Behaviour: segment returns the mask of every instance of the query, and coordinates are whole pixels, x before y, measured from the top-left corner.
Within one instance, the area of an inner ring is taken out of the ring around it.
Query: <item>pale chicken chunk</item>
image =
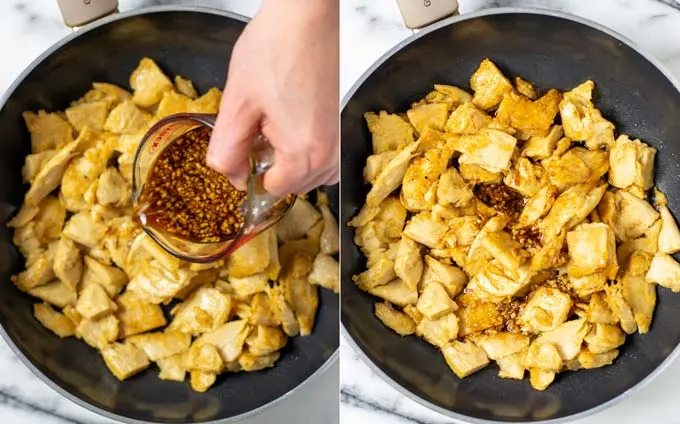
[[[27,111],[22,114],[27,128],[31,137],[31,152],[38,153],[48,150],[62,147],[73,141],[73,129],[69,123],[56,113],[48,113],[40,109],[37,113]]]
[[[49,160],[57,154],[57,149],[52,149],[50,150],[46,150],[42,152],[30,154],[26,156],[23,168],[22,169],[22,177],[24,182],[32,183],[41,169],[45,167]]]
[[[288,338],[284,332],[278,327],[274,327],[259,325],[253,329],[253,330],[246,340],[246,344],[250,353],[257,356],[266,355],[277,351],[283,348],[286,344]]]
[[[298,322],[301,336],[306,336],[311,334],[314,324],[317,310],[319,302],[318,287],[310,284],[306,278],[290,277],[284,276],[280,280],[284,287],[284,293],[286,300],[294,312]]]
[[[103,100],[99,101],[95,101],[78,104],[66,109],[65,113],[72,126],[79,132],[86,126],[94,130],[102,130],[109,110],[109,102]]]
[[[375,302],[375,316],[385,325],[401,336],[405,336],[413,334],[416,332],[416,324],[414,320],[405,313],[394,309],[388,302]]]
[[[556,348],[562,360],[567,361],[576,358],[581,349],[582,344],[584,339],[591,329],[591,325],[584,319],[578,319],[565,322],[552,330],[541,333],[533,342],[539,345],[544,344],[551,344]]]
[[[201,287],[191,294],[186,301],[177,305],[172,311],[174,317],[169,326],[170,329],[196,336],[203,333],[214,330],[227,321],[232,308],[232,301],[231,297],[212,287]]]
[[[572,150],[567,151],[562,157],[549,159],[544,162],[550,182],[561,192],[566,190],[571,187],[591,180],[591,170],[579,156]]]
[[[424,287],[418,299],[416,306],[426,319],[435,320],[456,310],[457,306],[453,300],[448,295],[443,285],[437,282],[432,282]]]
[[[630,259],[626,272],[620,280],[622,288],[623,297],[625,301],[630,307],[633,313],[639,333],[643,334],[647,333],[650,327],[656,303],[656,288],[654,284],[649,282],[645,279],[645,275],[648,271],[652,259],[652,255],[648,253],[638,252],[634,252]]]
[[[205,344],[212,344],[217,348],[225,363],[235,361],[241,353],[246,339],[250,331],[249,327],[246,320],[241,319],[229,322],[224,324],[212,331],[204,334],[195,340],[194,344],[198,345]]]
[[[499,372],[498,376],[502,378],[506,378],[520,380],[524,378],[525,369],[524,364],[525,359],[528,349],[524,349],[511,355],[496,359],[496,362],[499,368]]]
[[[612,146],[614,143],[614,125],[610,122],[603,118],[599,110],[595,109],[591,101],[592,93],[595,84],[591,81],[587,81],[569,92],[564,92],[564,97],[559,106],[562,123],[564,130],[566,136],[576,141],[585,141],[588,148],[592,149],[596,149],[602,146]]]
[[[572,287],[578,296],[585,298],[594,293],[604,290],[607,282],[607,277],[601,273],[597,273],[577,278],[570,277],[569,281]]]
[[[397,277],[395,270],[395,262],[389,258],[386,254],[382,253],[378,258],[373,260],[367,270],[353,277],[354,282],[360,287],[365,290],[369,290],[389,283]],[[405,282],[403,283],[415,290],[417,288]]]
[[[36,303],[33,307],[33,315],[43,326],[51,331],[56,335],[61,338],[73,336],[75,332],[75,327],[72,321],[61,313],[54,310],[48,303]]]
[[[144,268],[128,282],[127,290],[133,292],[139,297],[152,303],[158,304],[170,299],[178,293],[185,287],[190,284],[195,272],[190,271],[183,269],[173,272],[162,268],[155,260],[147,264]]]
[[[612,313],[608,305],[602,292],[592,294],[590,298],[586,318],[588,322],[595,324],[615,324],[618,322]],[[604,283],[603,285],[601,290],[604,290]]]
[[[508,233],[503,231],[489,233],[482,241],[482,245],[508,272],[513,272],[521,266],[527,259],[527,255],[522,249],[520,244]]]
[[[436,129],[430,127],[426,127],[422,132],[416,141],[419,143],[418,148],[416,152],[420,154],[424,153],[432,149],[440,148],[447,152],[447,154],[453,153],[448,145],[447,140],[444,133]]]
[[[106,291],[109,297],[113,298],[119,294],[123,287],[128,281],[127,275],[121,270],[115,267],[104,264],[89,256],[84,256],[84,262],[85,266],[80,284],[82,289],[91,283],[101,284]]]
[[[159,369],[158,379],[169,381],[176,381],[181,382],[185,380],[186,371],[183,366],[184,358],[185,354],[180,354],[155,361]]]
[[[441,349],[448,365],[455,374],[460,378],[466,377],[480,370],[489,364],[489,360],[483,350],[470,342],[460,341],[455,341]]]
[[[458,141],[456,149],[463,154],[459,159],[459,163],[473,164],[477,165],[492,173],[501,172],[507,170],[510,165],[510,161],[515,150],[517,139],[511,135],[499,130],[491,129],[484,129],[474,135],[461,136]]]
[[[518,320],[521,326],[527,331],[536,333],[553,330],[566,321],[573,302],[568,295],[554,288],[540,287],[529,296],[529,300],[522,312],[520,314]]]
[[[622,135],[617,138],[615,145],[611,149],[609,160],[610,164],[609,181],[611,185],[623,189],[633,186],[646,190],[650,189],[653,184],[653,174],[654,160],[657,150],[638,140],[631,141],[627,135]]]
[[[280,352],[273,352],[265,355],[259,356],[254,355],[249,352],[244,352],[238,357],[238,362],[242,370],[248,372],[261,370],[266,368],[273,367],[275,363],[280,357]]]
[[[431,320],[425,317],[419,322],[416,329],[416,333],[430,343],[438,347],[443,348],[450,343],[457,339],[459,330],[458,320],[455,314],[449,313],[436,319]]]
[[[474,241],[482,226],[483,221],[482,218],[475,216],[464,216],[462,217],[448,218],[449,228],[444,240],[448,247],[452,248],[459,247],[470,246]]]
[[[150,363],[148,359],[142,350],[129,343],[114,343],[102,349],[101,354],[107,367],[119,380],[124,380],[136,374],[149,367]]]
[[[28,294],[41,299],[46,302],[60,308],[64,308],[70,305],[75,305],[77,297],[77,294],[75,290],[67,284],[59,280],[55,280],[44,285],[41,285],[28,290]]]
[[[507,297],[515,295],[530,284],[531,278],[510,278],[498,267],[492,262],[487,262],[483,269],[471,279],[466,288],[467,292],[482,301],[493,302],[499,302]]]
[[[216,382],[217,374],[213,372],[207,372],[198,370],[190,371],[190,380],[191,388],[197,392],[201,393],[205,392]]]
[[[525,358],[525,365],[530,371],[533,369],[556,372],[562,368],[563,362],[562,358],[556,346],[550,343],[537,342],[537,339],[532,342]]]
[[[451,299],[455,298],[464,288],[468,280],[466,274],[460,269],[442,262],[427,254],[424,259],[425,264],[421,279],[418,285],[419,289],[423,290],[432,283],[437,283],[442,285]]]
[[[574,230],[567,233],[567,242],[570,258],[568,266],[568,272],[570,277],[577,278],[584,277],[599,272],[603,272],[607,277],[611,279],[615,278],[618,270],[618,266],[616,254],[616,243],[614,233],[607,224],[599,223],[581,224]]]
[[[204,94],[198,98],[192,101],[191,112],[196,113],[203,113],[214,114],[218,113],[221,99],[222,93],[218,88],[212,87]]]
[[[556,199],[556,190],[552,185],[546,184],[540,188],[538,192],[532,197],[528,199],[522,211],[518,220],[519,227],[533,225],[549,211]]]
[[[394,269],[395,273],[403,282],[411,287],[415,288],[420,280],[423,272],[423,259],[421,255],[421,249],[419,244],[405,235],[403,235],[400,241],[396,258],[394,262]],[[310,274],[310,281],[312,280]]]
[[[109,132],[117,134],[133,134],[146,129],[152,116],[138,108],[132,100],[125,100],[113,109],[108,116],[104,125],[104,129]]]
[[[53,270],[53,262],[48,258],[44,256],[41,256],[29,265],[27,269],[21,272],[17,275],[11,277],[12,282],[14,283],[16,287],[23,291],[28,291],[45,285],[51,282],[55,278],[55,274]]]
[[[419,142],[415,142],[410,144],[400,151],[383,169],[378,175],[373,185],[366,198],[366,205],[370,206],[377,206],[394,191],[398,188],[402,181],[410,162],[419,146]]]
[[[388,283],[368,289],[368,292],[373,295],[388,301],[393,304],[403,307],[407,305],[416,305],[418,298],[418,292],[416,288],[410,287],[400,279],[394,279]]]
[[[541,222],[539,225],[541,232],[547,239],[551,239],[555,237],[564,230],[569,230],[575,226],[591,213],[600,202],[607,188],[607,184],[603,184],[594,188],[591,184],[579,184],[567,190],[558,196],[546,217]]]
[[[461,162],[459,157],[459,171],[464,180],[470,183],[476,184],[483,183],[498,183],[503,179],[503,174],[499,172],[491,172],[476,164]]]
[[[445,125],[446,132],[457,135],[471,135],[476,133],[480,130],[489,126],[492,122],[492,118],[483,111],[479,109],[472,103],[465,103],[454,110],[448,118]]]
[[[412,143],[414,139],[414,130],[412,126],[398,115],[388,113],[382,110],[379,114],[369,112],[364,114],[369,130],[372,135],[373,153],[378,154],[390,150],[399,150]]]
[[[539,164],[534,164],[528,159],[520,156],[513,164],[509,172],[504,179],[504,183],[508,186],[516,190],[525,197],[534,197],[546,184],[547,180],[544,168]]]
[[[665,254],[656,254],[652,260],[647,273],[645,277],[648,282],[657,284],[670,289],[674,292],[680,292],[680,265],[672,256]]]
[[[436,201],[436,196],[438,184],[438,180],[447,167],[449,157],[443,150],[437,149],[432,149],[424,153],[424,157],[414,158],[406,171],[403,178],[400,196],[401,202],[407,210],[414,212],[431,209]]]
[[[193,372],[197,370],[199,371],[219,374],[223,370],[224,364],[220,354],[216,347],[210,344],[199,344],[193,343],[184,358],[184,368]]]
[[[533,100],[537,98],[536,92],[532,83],[523,79],[517,75],[514,79],[515,86],[517,91],[528,98]]]
[[[284,242],[303,238],[309,231],[322,217],[320,213],[308,200],[298,197],[292,207],[275,228],[278,239]]]
[[[117,310],[117,305],[109,298],[107,293],[103,287],[97,283],[93,283],[83,288],[78,297],[75,307],[78,313],[85,318],[91,320],[95,320],[100,318]]]
[[[320,253],[326,255],[334,255],[339,253],[339,229],[336,217],[334,215],[328,206],[327,196],[323,192],[319,191],[318,194],[318,199],[324,199],[323,203],[318,200],[317,205],[321,211],[323,222],[323,229],[320,238]]]
[[[431,103],[428,104],[417,106],[407,111],[407,116],[411,124],[419,134],[425,129],[429,127],[442,131],[449,115],[449,108],[447,104],[443,103]]]
[[[230,277],[228,280],[232,287],[236,296],[240,298],[245,298],[259,292],[264,292],[268,285],[269,280],[265,274],[261,273],[245,277],[239,278]]]
[[[419,243],[431,248],[435,248],[442,239],[447,230],[447,225],[444,224],[433,219],[430,211],[424,211],[426,212],[421,212],[411,218],[407,223],[403,231],[405,235]]]
[[[89,213],[84,212],[80,212],[73,215],[67,222],[62,233],[72,240],[88,248],[93,248],[97,246],[104,236],[107,230],[107,225],[95,221]]]
[[[75,289],[80,281],[83,270],[83,260],[80,252],[76,245],[71,239],[64,235],[59,241],[54,261],[53,269],[56,276],[62,281]]]
[[[503,98],[498,107],[496,118],[502,125],[510,126],[530,136],[547,136],[549,131],[559,110],[559,104],[562,99],[561,93],[554,89],[552,89],[543,96],[537,100],[533,101],[513,91],[505,93]]]
[[[417,103],[418,104],[444,103],[452,110],[458,107],[458,106],[472,101],[472,96],[467,91],[455,86],[439,84],[434,84],[434,90],[427,94],[426,97]]]
[[[487,58],[481,62],[479,67],[472,75],[470,79],[470,86],[474,92],[474,96],[472,102],[481,109],[486,110],[492,109],[500,104],[505,94],[511,92],[513,88],[512,84],[503,74],[492,61]]]
[[[397,155],[397,151],[392,150],[388,150],[377,154],[371,155],[367,158],[365,168],[364,166],[363,173],[364,181],[367,183],[374,184],[377,178],[380,173],[393,158]]]
[[[515,354],[527,348],[530,343],[530,337],[526,335],[507,332],[497,332],[499,333],[482,334],[471,337],[472,341],[484,351],[489,359],[496,360]]]
[[[436,199],[439,204],[460,207],[468,205],[474,195],[471,189],[461,175],[455,168],[452,167],[447,169],[439,176],[439,181],[436,192]]]
[[[173,114],[182,113],[190,110],[193,102],[191,98],[181,93],[173,91],[165,91],[156,109],[156,118],[163,118]]]
[[[192,99],[194,99],[198,97],[196,90],[193,85],[192,81],[183,77],[177,74],[174,79],[174,84],[177,91]]]
[[[164,316],[163,311],[159,305],[150,303],[138,298],[133,292],[125,292],[116,299],[118,310],[115,315],[119,319],[120,325],[120,337],[127,337],[142,333],[161,327],[165,326],[167,322]]]
[[[637,324],[630,306],[625,299],[622,292],[623,291],[620,282],[616,282],[605,287],[606,301],[610,309],[624,331],[628,334],[633,334],[637,329]]]
[[[111,205],[118,207],[123,207],[129,205],[131,200],[131,188],[126,181],[115,168],[107,168],[99,177],[96,194],[98,204]]]
[[[130,76],[129,83],[133,90],[133,95],[132,99],[135,104],[145,108],[153,106],[160,101],[163,94],[164,93],[173,89],[173,84],[153,60],[145,57],[139,63],[137,67]]]
[[[554,371],[543,370],[538,368],[529,368],[530,376],[530,383],[532,387],[536,390],[541,391],[545,390],[554,380],[556,376],[556,372]]]
[[[596,354],[608,352],[622,345],[625,341],[625,334],[617,325],[601,324],[595,324],[592,329],[585,338],[586,343],[589,351]]]
[[[562,125],[553,125],[546,136],[532,136],[524,144],[521,151],[522,156],[529,157],[536,160],[542,160],[551,157],[558,143],[564,135]]]
[[[658,237],[658,249],[659,253],[668,254],[673,254],[680,251],[680,231],[675,219],[669,210],[664,204],[658,207],[662,223]]]
[[[150,361],[156,361],[180,354],[189,349],[191,342],[191,335],[169,330],[168,331],[135,335],[126,339],[126,341],[143,350]]]
[[[108,315],[96,320],[83,319],[76,327],[76,336],[82,339],[89,345],[100,350],[105,349],[109,344],[114,342],[119,336],[119,320],[113,315]]]
[[[582,369],[593,369],[598,368],[612,364],[614,360],[618,357],[619,351],[615,349],[604,353],[596,354],[585,349],[580,352],[577,359]]]

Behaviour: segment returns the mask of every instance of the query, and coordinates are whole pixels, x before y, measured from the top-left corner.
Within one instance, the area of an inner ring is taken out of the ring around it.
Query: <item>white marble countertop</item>
[[[39,380],[11,351],[8,345],[0,337],[0,424],[107,424],[117,422],[99,416],[65,399]],[[25,67],[51,45],[71,32],[63,23],[55,0],[1,0],[0,5],[0,39],[4,40],[0,49],[1,64],[0,71],[0,94],[4,92]],[[244,422],[244,424],[293,423],[318,423],[333,424],[338,422],[338,407],[337,394],[339,367],[337,361],[329,370],[301,388],[279,404]],[[172,1],[144,0],[119,0],[121,12],[146,6],[165,4],[202,5],[225,9],[248,16],[254,15],[260,4],[260,0],[176,0]]]
[[[587,18],[605,25],[624,35],[665,64],[676,76],[680,78],[680,0],[459,0],[462,13],[493,7],[534,7],[564,11]],[[453,420],[428,409],[402,395],[371,371],[346,340],[341,339],[341,423],[418,424],[450,424]],[[411,34],[402,24],[395,0],[342,0],[341,25],[341,86],[343,95],[369,66],[390,48]],[[676,382],[680,379],[680,362],[676,361],[658,378],[611,408],[576,422],[580,424],[617,423],[680,423],[679,405],[680,395]]]

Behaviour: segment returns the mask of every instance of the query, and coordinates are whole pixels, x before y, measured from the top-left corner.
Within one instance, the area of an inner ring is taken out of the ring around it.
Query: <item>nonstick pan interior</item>
[[[73,338],[61,340],[40,325],[32,316],[32,299],[18,291],[9,280],[10,275],[23,269],[23,261],[13,246],[11,231],[0,225],[0,324],[5,332],[0,331],[18,354],[50,385],[79,403],[126,422],[155,422],[172,423],[205,422],[224,419],[247,413],[280,398],[330,363],[338,347],[338,296],[320,289],[320,308],[312,336],[291,338],[275,367],[260,372],[231,374],[219,377],[217,384],[204,394],[192,391],[188,383],[163,382],[157,378],[157,369],[153,367],[125,382],[120,382],[108,371],[96,350]],[[213,86],[223,87],[230,52],[245,23],[245,19],[225,12],[173,7],[149,9],[146,13],[135,12],[110,18],[91,29],[86,29],[56,46],[8,92],[8,98],[0,110],[0,211],[3,224],[20,205],[27,187],[21,184],[21,169],[25,156],[30,150],[30,139],[20,114],[27,109],[62,110],[88,90],[93,81],[113,82],[127,88],[130,74],[144,55],[153,58],[166,73],[191,78],[201,93]],[[334,211],[338,210],[338,189],[336,185],[327,191]]]
[[[460,17],[439,25],[396,48],[369,70],[348,94],[342,113],[342,168],[341,219],[343,224],[356,214],[364,201],[367,189],[362,180],[362,169],[371,148],[371,139],[362,116],[367,111],[403,111],[431,90],[433,83],[453,84],[469,88],[469,78],[484,57],[489,57],[509,76],[520,76],[534,82],[540,88],[569,89],[588,79],[594,80],[597,86],[596,103],[605,117],[613,121],[619,131],[640,139],[657,148],[656,183],[668,196],[670,209],[680,216],[680,139],[680,94],[677,87],[652,63],[632,47],[606,31],[572,18],[550,13],[505,10]],[[499,421],[533,421],[555,419],[581,413],[613,400],[647,377],[669,357],[680,340],[680,296],[658,287],[658,301],[652,328],[648,334],[629,336],[615,365],[595,370],[562,373],[545,392],[534,391],[527,381],[503,380],[497,377],[498,368],[494,365],[461,381],[450,371],[438,350],[415,336],[402,338],[384,326],[373,314],[373,304],[377,299],[359,290],[350,278],[365,269],[365,260],[352,240],[353,231],[342,224],[342,323],[356,345],[380,373],[411,397],[452,416]]]

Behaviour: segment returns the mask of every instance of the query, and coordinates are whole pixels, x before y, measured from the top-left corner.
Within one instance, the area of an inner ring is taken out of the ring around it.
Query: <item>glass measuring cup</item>
[[[260,134],[254,140],[249,159],[250,170],[247,185],[246,198],[240,207],[245,221],[239,231],[231,238],[217,242],[193,242],[168,233],[149,224],[142,213],[138,216],[146,233],[165,250],[172,255],[188,262],[203,263],[215,261],[228,256],[239,247],[254,237],[277,223],[289,211],[297,196],[291,195],[281,198],[268,194],[262,184],[262,176],[273,164],[273,150],[265,138]],[[146,182],[155,163],[161,152],[179,137],[188,132],[202,126],[213,128],[215,123],[216,115],[205,114],[182,113],[169,116],[160,120],[148,130],[137,149],[133,164],[133,181],[132,200],[136,210],[144,191]]]

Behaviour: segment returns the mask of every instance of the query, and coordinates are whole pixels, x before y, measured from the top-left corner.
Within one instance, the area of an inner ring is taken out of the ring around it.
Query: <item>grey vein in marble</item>
[[[381,413],[385,413],[390,415],[402,422],[410,424],[446,424],[441,421],[426,421],[402,414],[379,403],[370,401],[352,392],[346,388],[341,389],[341,403],[349,405],[362,409],[366,409]]]
[[[38,404],[14,395],[3,390],[0,390],[0,405],[8,406],[8,407],[48,416],[60,422],[71,424],[94,424],[94,422],[81,420],[65,415],[58,413],[53,410],[48,409]]]

